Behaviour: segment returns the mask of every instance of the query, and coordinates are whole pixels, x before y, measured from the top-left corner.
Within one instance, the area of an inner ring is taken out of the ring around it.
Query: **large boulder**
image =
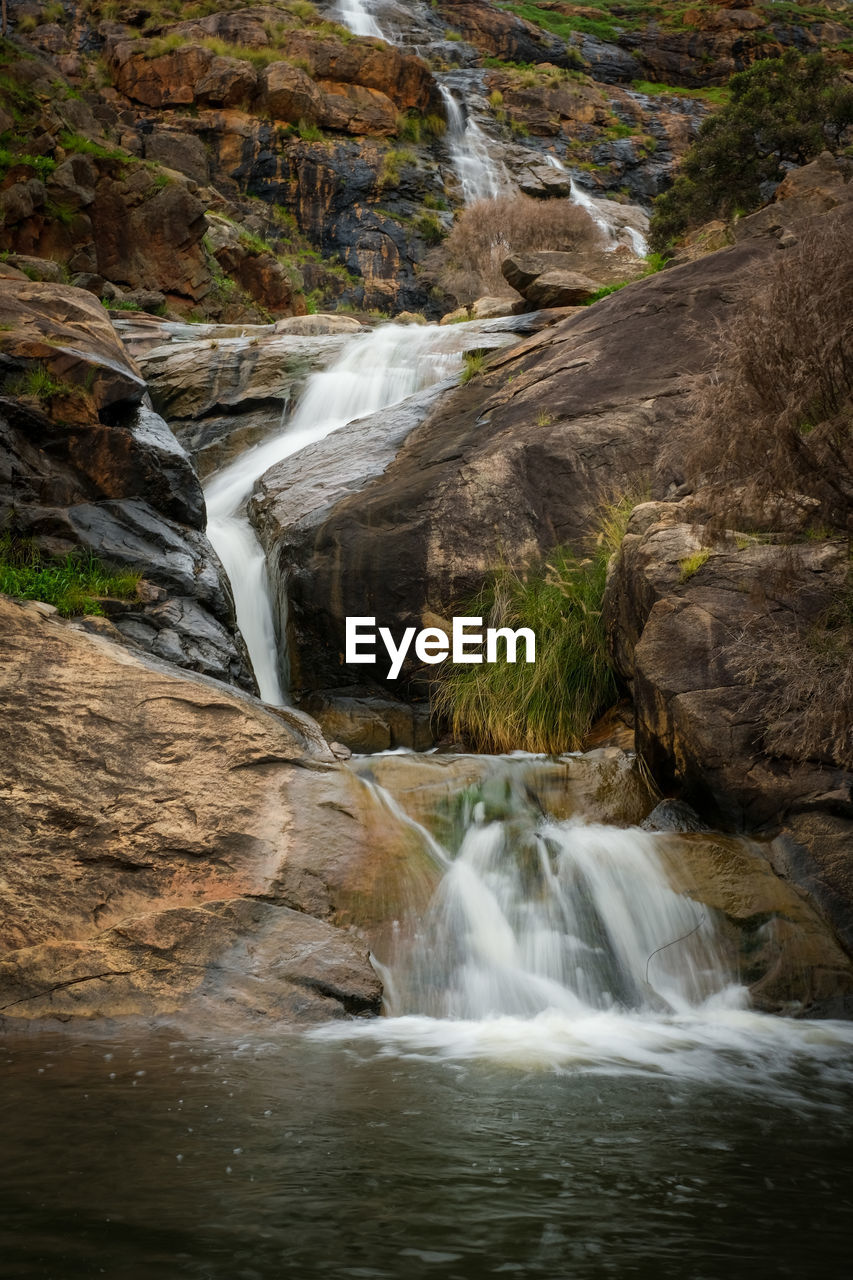
[[[254,699],[202,677],[191,677],[49,615],[41,605],[17,605],[0,596],[0,631],[6,676],[0,691],[3,722],[16,727],[0,762],[0,789],[9,802],[4,831],[4,891],[0,905],[0,1012],[7,1021],[181,1014],[217,1026],[268,1018],[303,1021],[377,1011],[381,989],[368,961],[367,944],[410,903],[424,904],[439,873],[414,828],[396,820],[366,784],[338,765],[311,719],[296,712],[273,712]]]
[[[254,689],[254,679],[236,624],[229,585],[205,532],[206,512],[200,484],[190,460],[162,418],[142,403],[146,386],[137,364],[125,352],[102,306],[88,292],[73,287],[7,280],[0,282],[0,313],[8,317],[0,337],[0,525],[34,541],[50,554],[82,550],[115,565],[140,571],[145,585],[138,599],[117,606],[113,622],[128,640],[184,666]]]
[[[793,654],[798,636],[820,626],[834,600],[843,596],[849,566],[844,542],[805,541],[793,547],[789,540],[733,534],[715,543],[704,536],[686,500],[684,505],[651,503],[637,507],[608,582],[604,613],[618,670],[634,696],[638,748],[664,786],[674,788],[716,824],[779,836],[772,852],[781,870],[812,891],[848,947],[853,948],[853,772],[833,762],[831,754],[798,750],[798,741],[770,750],[765,744],[768,725],[766,709],[780,679],[779,665],[755,666],[755,657],[770,643],[786,642]]]
[[[682,416],[688,395],[713,356],[705,337],[736,303],[732,284],[750,263],[776,245],[754,240],[692,265],[641,280],[490,358],[483,373],[445,397],[405,439],[381,471],[352,491],[328,495],[326,510],[317,503],[314,517],[290,519],[284,494],[280,517],[266,504],[259,528],[270,559],[272,581],[290,596],[290,638],[303,689],[334,687],[363,680],[364,668],[348,673],[340,667],[345,616],[373,615],[395,634],[431,613],[444,616],[481,585],[484,574],[504,556],[518,565],[562,542],[584,547],[600,504],[615,493],[641,490],[649,483],[659,446]]]

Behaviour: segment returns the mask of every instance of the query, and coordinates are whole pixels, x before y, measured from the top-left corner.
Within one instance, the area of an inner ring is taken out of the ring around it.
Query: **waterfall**
[[[446,109],[448,125],[447,140],[454,167],[458,177],[464,202],[469,204],[482,199],[494,199],[512,186],[511,181],[503,164],[492,157],[487,137],[470,112],[466,114],[447,85],[439,83],[439,87]]]
[[[270,586],[264,554],[245,510],[256,481],[269,469],[301,449],[320,440],[348,422],[394,404],[445,377],[460,367],[464,342],[452,329],[388,324],[352,339],[330,367],[311,376],[292,419],[269,439],[244,452],[232,464],[212,476],[205,488],[208,517],[207,533],[224,566],[232,588],[239,627],[248,649],[262,698],[273,705],[285,705],[276,638]]]
[[[543,821],[525,832],[516,818],[487,822],[476,814],[408,954],[394,975],[391,1015],[412,1014],[480,1021],[504,1017],[528,1019],[553,1011],[573,1018],[597,1011],[617,1010],[686,1012],[731,986],[731,977],[713,925],[702,907],[671,890],[652,833],[576,821]]]
[[[385,38],[378,22],[362,0],[338,0],[337,11],[340,23],[354,34],[360,36]]]
[[[551,761],[518,753],[508,757],[419,757],[413,754],[353,760],[354,770],[395,792],[400,805],[419,826],[440,880],[431,901],[414,922],[402,920],[386,949],[377,939],[375,963],[384,985],[386,1016],[369,1022],[319,1027],[311,1038],[340,1041],[410,1058],[489,1059],[526,1068],[545,1065],[599,1072],[665,1074],[698,1081],[732,1079],[742,1086],[763,1087],[771,1076],[784,1074],[797,1054],[819,1057],[849,1032],[843,1025],[793,1020],[750,1010],[747,989],[739,983],[737,950],[726,918],[686,891],[677,837],[629,826],[607,825],[596,816],[603,788],[614,816],[628,779],[597,753]],[[708,866],[715,866],[720,852],[709,836]]]

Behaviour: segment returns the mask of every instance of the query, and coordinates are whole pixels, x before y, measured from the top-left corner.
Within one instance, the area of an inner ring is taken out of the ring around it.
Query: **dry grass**
[[[853,307],[853,244],[845,220],[827,214],[814,229],[810,226],[799,243],[779,254],[744,282],[742,306],[734,319],[718,334],[718,370],[695,397],[690,423],[668,446],[665,460],[696,484],[712,486],[720,512],[738,509],[731,496],[739,489],[740,500],[763,505],[771,522],[773,510],[798,493],[820,504],[815,516],[831,528],[853,530]]]
[[[427,257],[426,272],[462,306],[485,296],[514,296],[515,291],[508,285],[501,272],[501,264],[509,254],[545,250],[572,251],[595,246],[600,242],[599,232],[586,211],[568,199],[539,200],[520,194],[475,202],[459,214],[449,237]]]
[[[853,769],[853,572],[846,589],[813,625],[789,621],[785,624],[765,616],[755,620],[725,651],[725,656],[739,678],[756,691],[745,700],[744,712],[757,715],[762,728],[762,746],[772,756],[801,761],[811,760]]]

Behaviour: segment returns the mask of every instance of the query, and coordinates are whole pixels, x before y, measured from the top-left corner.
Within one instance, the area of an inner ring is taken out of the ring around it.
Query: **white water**
[[[362,0],[339,0],[337,7],[339,21],[355,35],[385,38],[381,28],[373,15],[368,9]]]
[[[792,1072],[820,1070],[823,1078],[849,1079],[853,1029],[849,1023],[787,1019],[751,1011],[712,911],[670,887],[655,833],[572,820],[555,822],[524,801],[526,760],[507,761],[505,790],[495,781],[467,804],[467,824],[456,856],[445,850],[445,875],[414,937],[399,941],[397,954],[378,967],[385,987],[386,1017],[372,1021],[324,1026],[311,1033],[314,1038],[344,1041],[386,1054],[453,1061],[486,1059],[525,1069],[547,1067],[588,1071],[661,1075],[787,1093]],[[501,816],[487,821],[487,805]]]
[[[322,439],[346,423],[392,405],[460,369],[463,344],[452,329],[389,324],[351,339],[332,366],[311,376],[295,414],[282,430],[270,439],[244,452],[229,466],[211,477],[205,488],[208,516],[207,533],[227,572],[234,595],[238,624],[248,649],[263,700],[274,705],[285,705],[285,694],[281,677],[269,581],[264,554],[247,516],[247,504],[257,479],[272,467],[303,448]]]
[[[438,1017],[488,1021],[502,1017],[530,1018],[553,1011],[574,1017],[598,1010],[656,1009],[683,1013],[732,987],[733,981],[712,924],[703,908],[671,890],[655,849],[655,836],[647,832],[572,822],[544,822],[531,832],[522,832],[516,819],[478,823],[476,814],[452,862],[413,949],[395,983],[395,1002],[389,1013],[428,1013]],[[652,956],[658,947],[686,935],[685,940]]]
[[[439,82],[440,91],[445,105],[448,125],[447,142],[465,205],[483,199],[494,199],[512,188],[512,182],[502,162],[494,157],[487,137],[469,111],[467,116],[449,88]]]

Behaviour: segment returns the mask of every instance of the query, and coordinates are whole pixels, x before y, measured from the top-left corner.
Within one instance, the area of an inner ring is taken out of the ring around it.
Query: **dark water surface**
[[[589,1073],[385,1053],[374,1045],[285,1035],[274,1041],[186,1044],[161,1030],[135,1040],[25,1037],[0,1044],[3,1146],[0,1275],[22,1280],[92,1277],[264,1280],[274,1277],[550,1277],[675,1277],[694,1280],[775,1276],[840,1277],[850,1275],[853,1196],[853,1090],[843,1077],[804,1063],[766,1089],[634,1072]]]

